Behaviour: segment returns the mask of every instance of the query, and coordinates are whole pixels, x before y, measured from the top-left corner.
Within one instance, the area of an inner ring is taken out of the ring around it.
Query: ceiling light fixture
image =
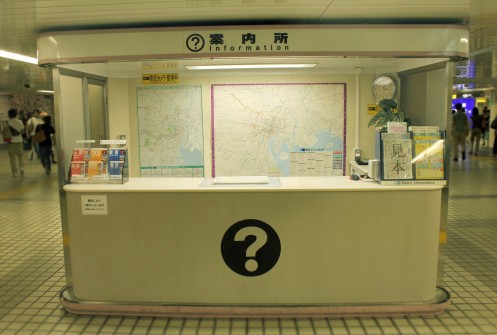
[[[196,66],[192,65],[186,65],[185,67],[190,70],[212,70],[245,69],[266,69],[289,68],[308,68],[316,66],[318,64],[234,64],[230,65],[200,65]]]
[[[55,91],[47,90],[37,90],[36,92],[40,93],[53,94],[54,92]]]
[[[38,65],[38,59],[36,58],[31,57],[6,51],[4,50],[0,50],[0,57],[11,59],[15,60],[29,63]]]

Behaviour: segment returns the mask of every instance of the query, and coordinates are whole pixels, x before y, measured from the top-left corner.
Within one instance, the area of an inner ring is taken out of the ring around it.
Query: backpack
[[[3,141],[7,143],[10,143],[12,139],[12,134],[10,125],[9,127],[6,121],[4,125],[3,124],[2,133]]]
[[[21,134],[21,133],[14,128],[10,126],[9,126],[12,136],[17,136]]]

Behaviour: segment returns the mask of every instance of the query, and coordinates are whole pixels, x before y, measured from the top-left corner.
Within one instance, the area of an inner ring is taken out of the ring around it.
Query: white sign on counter
[[[107,195],[81,195],[82,215],[108,215],[107,199]]]

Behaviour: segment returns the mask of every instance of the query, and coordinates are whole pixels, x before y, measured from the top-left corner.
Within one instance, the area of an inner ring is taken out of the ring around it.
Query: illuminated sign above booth
[[[38,39],[38,60],[41,65],[130,60],[166,60],[192,58],[240,57],[287,57],[322,56],[343,57],[347,56],[362,57],[401,57],[454,58],[468,57],[469,49],[468,43],[469,33],[467,26],[457,25],[414,25],[287,25],[241,26],[169,27],[153,28],[90,30],[44,33]]]

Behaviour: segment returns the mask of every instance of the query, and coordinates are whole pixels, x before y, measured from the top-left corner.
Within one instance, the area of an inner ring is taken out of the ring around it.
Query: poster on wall
[[[140,161],[140,173],[142,177],[204,177],[203,141],[202,99],[201,85],[185,85],[183,86],[165,86],[143,87],[137,88],[137,103]]]
[[[319,176],[344,175],[345,163],[346,83],[275,83],[273,84],[215,84],[211,85],[212,103],[212,176],[264,175],[269,176]]]
[[[0,96],[0,121],[4,121],[8,119],[8,111],[10,107],[9,101],[7,96]]]

